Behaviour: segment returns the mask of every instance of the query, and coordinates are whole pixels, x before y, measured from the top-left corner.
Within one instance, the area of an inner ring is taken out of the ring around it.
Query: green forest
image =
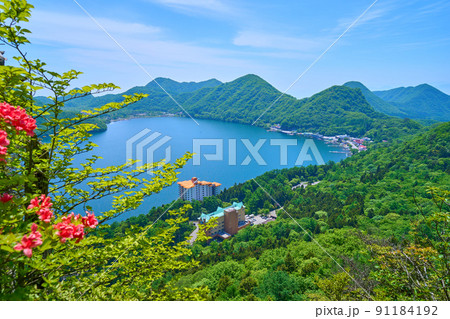
[[[450,188],[450,122],[425,126],[407,118],[392,117],[377,111],[369,104],[360,88],[334,86],[302,101],[284,94],[261,118],[257,125],[281,124],[285,129],[372,137],[374,141],[365,152],[356,153],[338,163],[273,170],[246,182],[224,189],[219,195],[192,202],[178,200],[121,222],[114,222],[116,218],[136,209],[149,197],[176,183],[180,172],[194,154],[188,153],[170,163],[161,162],[144,164],[131,160],[119,166],[98,167],[99,156],[89,155],[81,165],[74,165],[74,157],[92,153],[96,146],[90,139],[94,131],[105,129],[105,122],[131,116],[180,115],[180,109],[152,83],[120,95],[106,94],[120,88],[109,82],[73,88],[82,72],[73,70],[57,73],[39,59],[33,59],[28,52],[30,31],[23,26],[31,17],[34,6],[24,0],[0,1],[0,41],[15,53],[15,64],[0,67],[0,300],[44,301],[143,300],[154,301],[183,300],[260,300],[264,301],[303,300],[319,301],[366,300],[387,301],[450,300]],[[178,83],[168,79],[161,82],[186,106],[193,116],[251,124],[281,93],[256,75],[248,75],[228,83],[213,80],[197,83]],[[234,202],[244,202],[246,214],[267,215],[276,211],[277,220],[243,229],[226,241],[212,240],[206,235],[216,220],[200,227],[197,240],[191,245],[187,238],[195,228],[192,223],[201,215],[229,205]],[[111,208],[93,212],[88,203],[106,197],[113,198]],[[43,89],[50,93],[48,98],[36,98]],[[305,182],[315,183],[306,187],[293,187]]]
[[[214,241],[209,245],[195,243],[192,248],[194,258],[200,261],[200,267],[178,275],[180,287],[195,287],[208,286],[211,300],[378,300],[441,300],[448,298],[448,220],[437,221],[430,218],[434,212],[448,215],[449,206],[440,201],[448,195],[450,182],[450,123],[444,123],[427,132],[390,145],[378,144],[339,163],[331,163],[321,166],[296,167],[289,169],[270,171],[255,179],[262,188],[252,180],[225,190],[217,197],[206,198],[203,202],[194,201],[187,213],[190,220],[194,220],[203,212],[211,212],[218,206],[225,207],[234,201],[244,201],[247,214],[267,214],[281,205],[276,222],[244,229],[231,239],[220,243]],[[144,226],[152,222],[164,212],[165,206],[150,210],[149,214],[130,218],[122,223],[112,223],[107,236],[121,236],[133,225]],[[415,284],[416,279],[406,276],[402,267],[409,269],[437,262],[426,275],[429,279]],[[177,238],[182,241],[193,229],[187,222],[180,229]],[[318,185],[291,190],[301,181],[320,181]],[[407,260],[385,253],[407,253]],[[186,202],[178,201],[171,207],[182,207]],[[440,247],[440,234],[446,241]],[[165,228],[164,222],[159,220],[159,226]],[[391,268],[382,270],[387,263]]]

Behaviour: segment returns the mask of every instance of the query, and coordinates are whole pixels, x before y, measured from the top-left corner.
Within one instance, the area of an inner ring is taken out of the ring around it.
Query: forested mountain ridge
[[[340,86],[334,86],[310,97],[299,100],[286,94],[284,95],[268,83],[256,75],[247,75],[214,88],[197,91],[193,96],[184,101],[186,109],[195,117],[206,118],[251,124],[259,118],[255,125],[267,127],[272,124],[279,123],[283,129],[316,132],[327,135],[346,134],[357,136],[365,135],[377,139],[388,139],[415,132],[420,128],[420,124],[410,121],[406,121],[377,112],[369,105],[359,90]]]
[[[411,118],[424,119],[431,119],[439,121],[450,121],[450,96],[427,84],[422,84],[415,87],[402,87],[384,91],[373,91],[374,94],[384,100],[397,107]]]
[[[353,81],[349,81],[342,85],[352,88],[359,88],[369,104],[377,111],[388,115],[402,117],[407,117],[407,114],[402,111],[397,107],[384,100],[376,95],[371,91],[363,84],[361,82]]]
[[[334,86],[316,94],[309,98],[299,100],[287,94],[283,94],[267,82],[256,75],[249,74],[230,82],[220,84],[216,79],[198,83],[180,83],[167,79],[160,79],[163,83],[168,85],[176,101],[187,110],[191,116],[195,117],[250,124],[260,119],[254,124],[265,127],[278,123],[283,129],[314,132],[326,135],[347,134],[355,136],[367,136],[376,140],[389,139],[417,132],[421,126],[415,122],[392,117],[375,111],[368,103],[359,89],[354,89],[343,86]],[[153,82],[144,87],[135,87],[122,94],[110,94],[95,98],[91,96],[70,101],[67,108],[73,111],[80,111],[84,108],[92,108],[108,102],[118,102],[123,99],[122,95],[136,93],[147,93],[148,97],[126,108],[102,117],[106,121],[136,116],[154,116],[172,114],[185,115],[177,104]]]
[[[215,79],[198,82],[178,82],[168,78],[164,78],[158,77],[144,86],[137,86],[119,94],[107,94],[102,96],[96,97],[90,94],[82,98],[68,101],[65,106],[73,108],[80,107],[80,108],[87,107],[97,107],[104,104],[112,102],[118,102],[123,100],[123,95],[131,95],[135,93],[140,93],[154,95],[158,96],[162,95],[167,96],[166,92],[172,94],[192,93],[203,88],[213,88],[223,83]],[[49,102],[49,99],[39,96],[35,98],[39,105]],[[163,102],[167,104],[167,101]]]
[[[178,82],[168,78],[158,78],[148,83],[145,87],[148,89],[150,89],[163,92],[162,88],[169,93],[174,94],[188,93],[193,92],[199,90],[203,88],[212,88],[218,86],[223,83],[216,79],[212,79],[204,81],[198,82]]]

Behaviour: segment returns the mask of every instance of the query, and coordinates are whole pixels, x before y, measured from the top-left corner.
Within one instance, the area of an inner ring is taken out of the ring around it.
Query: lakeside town
[[[335,153],[340,153],[347,154],[347,157],[351,155],[352,150],[356,150],[359,152],[367,150],[367,144],[371,142],[371,139],[367,137],[358,138],[352,137],[346,134],[333,136],[325,136],[321,134],[317,133],[305,132],[298,132],[295,130],[290,131],[288,130],[282,130],[280,124],[273,124],[268,130],[268,132],[278,132],[286,134],[292,136],[302,136],[308,138],[312,138],[322,140],[327,144],[331,144],[331,146],[341,147],[345,151],[329,151]]]

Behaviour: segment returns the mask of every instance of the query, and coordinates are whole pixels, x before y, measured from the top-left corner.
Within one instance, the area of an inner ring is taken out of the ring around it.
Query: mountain
[[[167,93],[177,95],[175,94],[190,93],[205,88],[212,88],[223,83],[215,79],[199,82],[179,82],[166,78],[157,78],[144,86],[136,86],[120,94],[109,94],[97,97],[89,95],[80,99],[75,99],[66,103],[66,106],[71,107],[79,107],[96,105],[97,106],[112,102],[118,102],[122,100],[122,95],[131,95],[137,93],[143,93],[157,96],[160,94],[167,95],[164,91],[164,89]]]
[[[335,86],[318,93],[311,97],[299,100],[289,95],[284,95],[271,85],[256,75],[246,75],[235,80],[210,89],[204,89],[196,92],[184,101],[184,106],[193,117],[206,118],[252,124],[259,118],[256,125],[268,127],[272,124],[279,123],[283,129],[316,132],[327,135],[346,134],[360,136],[367,135],[371,137],[378,138],[389,136],[388,131],[394,136],[398,136],[411,130],[414,131],[418,129],[419,125],[410,121],[405,121],[377,112],[369,105],[359,89],[354,89],[342,86]]]
[[[438,121],[450,121],[450,96],[427,84],[422,84],[415,87],[402,87],[384,91],[374,91],[373,94],[395,106],[410,117],[416,119],[432,119]]]
[[[351,81],[344,84],[344,86],[351,88],[356,88],[360,89],[367,101],[376,111],[384,113],[388,115],[402,117],[407,117],[407,114],[402,111],[396,106],[392,104],[387,102],[381,98],[376,95],[365,86],[361,83],[356,81]]]
[[[282,93],[258,76],[249,74],[227,83],[221,85],[212,89],[198,91],[187,99],[184,104],[188,111],[197,117],[252,124]],[[273,106],[267,114],[273,110],[277,110],[281,108],[295,108],[299,107],[298,100],[292,96],[284,95]],[[271,123],[269,120],[265,123]],[[263,119],[260,123],[264,123]]]
[[[299,99],[282,93],[257,75],[249,74],[230,82],[224,83],[214,80],[196,83],[181,83],[168,79],[158,78],[158,83],[166,89],[178,103],[170,97],[153,81],[145,86],[133,88],[121,94],[110,94],[98,97],[89,97],[72,100],[66,105],[72,111],[79,111],[83,109],[97,107],[110,102],[121,102],[124,94],[145,93],[149,96],[126,108],[103,116],[102,119],[106,121],[138,116],[156,116],[171,114],[186,115],[179,106],[180,104],[193,118],[202,118],[256,125],[268,128],[274,124],[280,124],[282,129],[315,132],[327,135],[348,134],[354,136],[366,136],[378,139],[390,139],[415,132],[421,127],[415,122],[392,117],[376,111],[366,100],[361,90],[342,86],[334,86],[316,94],[309,98]]]
[[[212,88],[218,86],[223,83],[215,79],[211,79],[206,81],[198,82],[177,82],[168,78],[157,78],[150,82],[145,87],[152,90],[164,92],[161,87],[169,93],[174,94],[188,93],[196,91],[203,88]]]

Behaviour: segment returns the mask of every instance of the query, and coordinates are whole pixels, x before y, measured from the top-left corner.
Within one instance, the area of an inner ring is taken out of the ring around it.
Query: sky
[[[156,77],[166,77],[179,81],[201,81],[214,78],[226,83],[246,74],[257,74],[281,91],[299,98],[310,96],[333,85],[341,85],[348,81],[360,81],[372,90],[382,90],[403,86],[415,86],[425,82],[450,95],[450,64],[448,60],[450,49],[450,1],[434,0],[378,0],[368,12],[312,67],[299,79],[302,74],[375,0],[281,0],[129,0],[125,1],[109,0],[29,0],[35,7],[29,24],[31,45],[26,48],[29,57],[38,58],[46,62],[50,69],[61,71],[76,69],[84,73],[74,85],[109,82],[115,83],[125,90],[134,86],[146,84]]]

